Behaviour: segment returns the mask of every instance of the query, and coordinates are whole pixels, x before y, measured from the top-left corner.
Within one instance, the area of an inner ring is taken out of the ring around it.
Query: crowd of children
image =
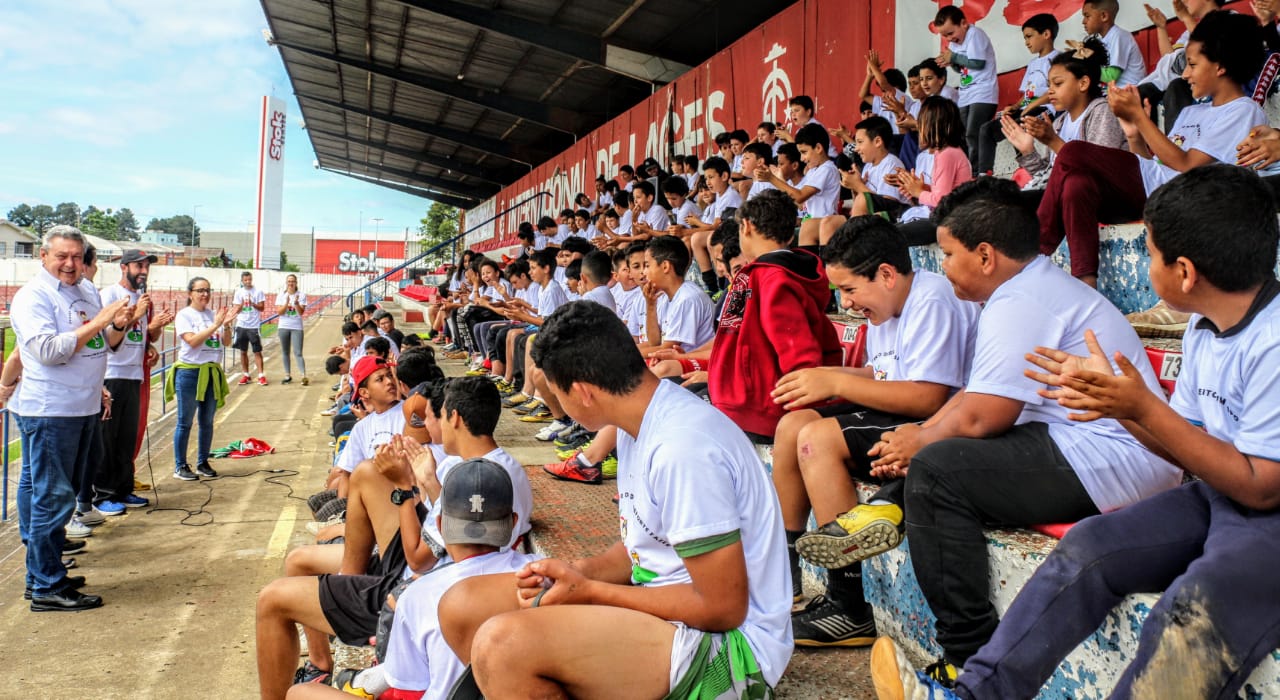
[[[1068,654],[1128,592],[1164,592],[1142,631],[1137,654],[1112,690],[1116,695],[1234,697],[1253,668],[1280,643],[1276,599],[1256,564],[1277,548],[1280,441],[1275,405],[1279,230],[1272,184],[1250,171],[1280,161],[1280,139],[1248,92],[1274,30],[1207,0],[1175,5],[1188,33],[1170,41],[1163,13],[1147,8],[1161,40],[1161,63],[1148,73],[1131,35],[1116,25],[1117,0],[1086,0],[1086,40],[1057,47],[1058,21],[1036,14],[1022,25],[1031,60],[1017,99],[1000,108],[992,43],[957,7],[941,8],[933,24],[947,48],[904,73],[867,56],[863,113],[851,129],[823,127],[808,96],[791,98],[788,128],[768,122],[716,136],[713,153],[624,166],[569,208],[520,226],[518,258],[498,260],[467,251],[428,310],[426,337],[402,334],[376,308],[354,311],[327,365],[340,379],[332,412],[341,452],[314,506],[319,544],[289,554],[285,575],[261,592],[258,615],[258,666],[263,698],[322,696],[328,689],[289,683],[302,624],[311,656],[292,681],[334,680],[326,636],[378,644],[379,665],[335,684],[363,697],[581,696],[766,697],[797,647],[874,646],[871,675],[881,697],[1032,698]],[[543,470],[561,481],[597,484],[616,478],[621,541],[593,557],[565,562],[521,553],[534,505],[526,472],[491,437],[505,407],[558,451]],[[1187,314],[1183,375],[1167,398],[1132,323],[1096,289],[1099,223],[1140,218],[1146,223],[1151,285],[1172,314]],[[880,638],[863,590],[862,563],[906,542],[943,656],[918,672],[889,638]],[[1077,522],[1001,618],[992,604],[985,527]],[[849,368],[827,315],[840,308],[867,321],[865,362]],[[1017,151],[1018,181],[987,176],[1000,140]],[[910,246],[937,243],[944,275],[913,267]],[[827,589],[806,600],[800,560],[827,570]],[[466,362],[462,377],[445,381],[432,347],[445,359]],[[1046,257],[1068,241],[1070,273]],[[1275,18],[1269,0],[1253,8],[1265,25]]]

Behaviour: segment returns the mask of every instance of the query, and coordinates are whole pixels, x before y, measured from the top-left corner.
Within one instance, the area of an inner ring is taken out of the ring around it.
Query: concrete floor
[[[152,422],[150,458],[145,447],[138,460],[139,479],[155,482],[155,490],[144,493],[158,509],[135,509],[98,527],[85,550],[74,555],[88,581],[84,591],[104,596],[105,607],[81,613],[31,613],[22,597],[25,551],[18,540],[16,516],[0,524],[0,666],[7,670],[1,697],[196,698],[248,697],[256,694],[253,627],[257,590],[279,574],[287,547],[304,541],[309,513],[304,502],[286,497],[290,490],[265,479],[291,485],[300,498],[315,491],[329,464],[328,421],[317,413],[326,406],[331,383],[324,374],[323,357],[339,332],[339,314],[332,310],[307,327],[307,356],[312,385],[280,385],[282,370],[274,343],[266,347],[268,386],[235,387],[215,423],[214,447],[253,435],[275,446],[276,454],[245,460],[216,460],[213,465],[225,479],[185,483],[172,479],[172,417]],[[207,501],[203,512],[181,523],[186,513],[163,508],[198,509]],[[272,469],[297,470],[296,477],[259,472]],[[10,477],[11,491],[16,489],[16,466]]]

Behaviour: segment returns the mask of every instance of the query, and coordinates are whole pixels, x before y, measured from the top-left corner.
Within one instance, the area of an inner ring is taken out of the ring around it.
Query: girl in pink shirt
[[[931,209],[957,186],[972,179],[971,165],[963,149],[965,142],[965,126],[955,102],[944,97],[932,96],[923,101],[918,117],[920,146],[923,153],[917,164],[917,173],[899,169],[897,176],[897,184],[901,192],[915,200],[920,205]],[[918,172],[926,169],[920,163],[927,160],[931,162],[927,179]]]

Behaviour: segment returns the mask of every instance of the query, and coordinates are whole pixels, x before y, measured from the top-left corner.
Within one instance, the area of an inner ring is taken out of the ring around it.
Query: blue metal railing
[[[3,445],[4,451],[0,463],[0,522],[9,521],[9,476],[11,463],[10,456],[10,423],[11,413],[7,405],[0,409],[0,439]],[[173,365],[168,358],[177,354],[177,337],[169,348],[159,351],[159,365],[152,369],[148,377],[146,390],[151,391],[151,382],[155,377],[160,376],[161,417],[168,413],[165,395],[168,369]],[[322,310],[331,306],[337,301],[337,293],[331,292],[307,304],[308,309]],[[279,318],[278,312],[262,321],[268,323]],[[223,344],[223,364],[225,372],[227,351]],[[3,340],[0,340],[0,355],[3,351]]]
[[[394,274],[403,270],[442,249],[453,244],[470,233],[506,214],[536,199],[543,197],[553,197],[552,193],[545,191],[541,191],[517,203],[443,242],[386,271],[377,277],[353,291],[347,296],[346,307],[348,312],[354,309],[354,299],[357,294],[364,293],[364,305],[371,303],[371,297],[369,291],[374,285],[385,280]]]

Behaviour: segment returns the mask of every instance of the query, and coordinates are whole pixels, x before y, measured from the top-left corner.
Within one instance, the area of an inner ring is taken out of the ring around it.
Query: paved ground
[[[323,374],[323,356],[340,328],[336,310],[311,323],[306,334],[312,386],[235,387],[215,426],[215,446],[253,435],[277,447],[274,455],[247,460],[222,460],[214,465],[227,478],[191,484],[172,480],[172,420],[153,412],[150,463],[156,489],[148,494],[163,508],[204,509],[183,524],[184,511],[137,509],[100,527],[77,559],[90,584],[84,590],[105,596],[105,607],[84,613],[30,613],[22,596],[24,565],[14,519],[0,525],[0,663],[8,675],[1,697],[100,698],[217,698],[253,696],[256,691],[253,630],[254,605],[258,589],[280,573],[284,552],[307,537],[303,524],[310,518],[304,502],[288,498],[287,483],[302,497],[316,490],[328,463],[328,420],[320,417],[331,383]],[[536,428],[517,422],[508,411],[498,429],[498,441],[528,466],[537,501],[535,524],[562,554],[595,551],[618,536],[610,483],[596,487],[556,482],[537,467],[555,458],[549,447],[530,438]],[[796,653],[778,691],[782,698],[872,698],[865,649]],[[268,377],[278,380],[281,372],[274,346],[268,346]],[[142,479],[150,481],[146,450],[138,459]],[[444,363],[450,375],[459,373],[461,363]],[[259,472],[277,469],[298,471],[291,476]]]

